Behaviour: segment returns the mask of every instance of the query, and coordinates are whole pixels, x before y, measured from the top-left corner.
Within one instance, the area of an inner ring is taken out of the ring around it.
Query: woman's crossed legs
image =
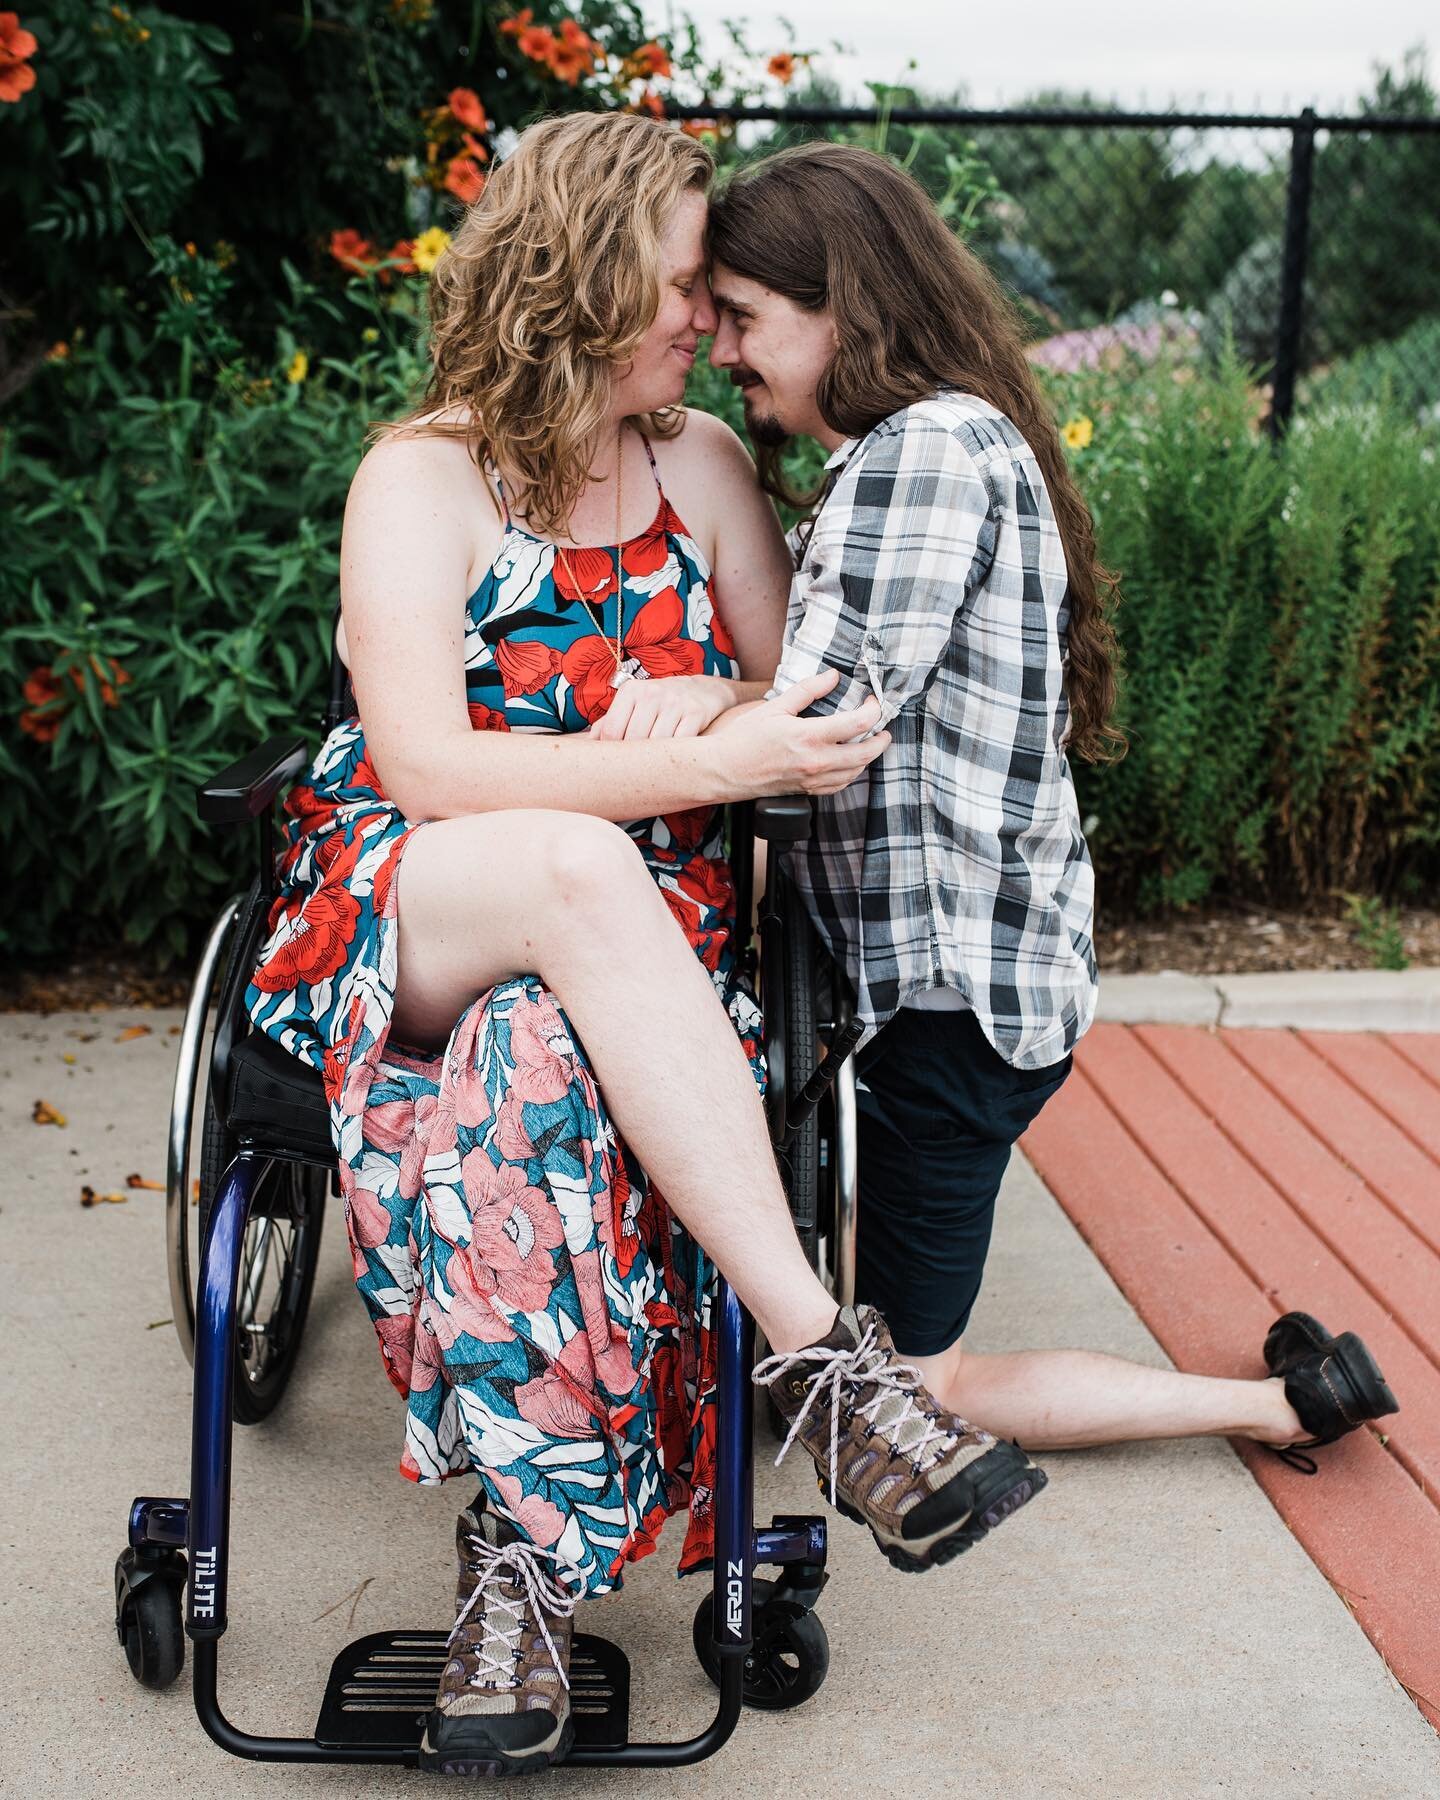
[[[633,842],[620,827],[590,815],[538,809],[511,809],[426,823],[405,844],[398,881],[399,952],[393,1034],[416,1047],[442,1046],[464,1008],[491,985],[520,973],[537,973],[558,997],[583,1046],[617,1127],[685,1227],[713,1258],[777,1351],[794,1351],[824,1336],[835,1318],[835,1303],[808,1264],[794,1231],[751,1069],[713,983],[673,917]]]

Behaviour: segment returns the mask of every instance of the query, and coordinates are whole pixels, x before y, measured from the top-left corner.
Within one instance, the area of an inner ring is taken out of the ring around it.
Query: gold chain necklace
[[[623,440],[624,423],[623,419],[617,429],[616,503],[615,526],[615,571],[617,602],[617,630],[613,647],[604,631],[603,614],[597,615],[575,577],[564,546],[555,543],[556,552],[569,584],[593,621],[597,632],[611,649],[617,669],[609,684],[613,689],[623,681],[634,678],[633,671],[626,667],[623,655],[623,583],[621,541],[622,511]]]

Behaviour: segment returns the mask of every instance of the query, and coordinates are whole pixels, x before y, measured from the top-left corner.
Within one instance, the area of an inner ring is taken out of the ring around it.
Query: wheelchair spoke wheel
[[[308,1306],[321,1224],[325,1184],[323,1172],[272,1159],[262,1178],[245,1236],[240,1270],[236,1354],[236,1418],[251,1423],[266,1415],[278,1401],[293,1365]]]
[[[315,1276],[329,1175],[323,1168],[270,1157],[262,1166],[241,1248],[236,1311],[234,1418],[240,1424],[257,1424],[274,1411],[287,1387],[300,1349]],[[207,1106],[202,1170],[200,1238],[202,1245],[219,1183],[239,1148]]]

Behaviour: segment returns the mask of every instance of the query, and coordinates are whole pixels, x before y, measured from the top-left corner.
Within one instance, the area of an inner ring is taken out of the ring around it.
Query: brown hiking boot
[[[924,1386],[918,1370],[898,1357],[883,1317],[870,1305],[841,1308],[827,1337],[794,1353],[771,1355],[755,1366],[752,1381],[767,1388],[791,1428],[776,1465],[798,1438],[816,1462],[818,1483],[834,1504],[845,1515],[868,1526],[888,1560],[900,1570],[919,1571],[952,1560],[1039,1492],[1048,1478],[1015,1444],[1001,1442],[941,1407]]]
[[[563,1565],[554,1555],[521,1538],[508,1522],[474,1508],[460,1514],[456,1528],[459,1569],[456,1622],[449,1639],[449,1654],[421,1746],[421,1767],[452,1775],[497,1775],[532,1772],[566,1756],[573,1740],[568,1674],[576,1597],[556,1576]]]

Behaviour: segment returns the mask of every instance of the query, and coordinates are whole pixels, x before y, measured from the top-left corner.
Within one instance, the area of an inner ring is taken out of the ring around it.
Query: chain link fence
[[[979,197],[966,226],[968,240],[1014,294],[1030,326],[1033,358],[1063,371],[1130,355],[1149,357],[1170,341],[1213,355],[1229,337],[1258,375],[1272,429],[1281,430],[1294,409],[1343,393],[1365,400],[1387,390],[1406,410],[1440,427],[1440,117],[1139,113],[1035,108],[1007,111],[906,107],[877,110],[793,105],[785,109],[743,108],[718,116],[722,126],[746,124],[744,156],[822,135],[885,145],[944,203]],[[715,117],[698,109],[674,109],[675,118]]]

